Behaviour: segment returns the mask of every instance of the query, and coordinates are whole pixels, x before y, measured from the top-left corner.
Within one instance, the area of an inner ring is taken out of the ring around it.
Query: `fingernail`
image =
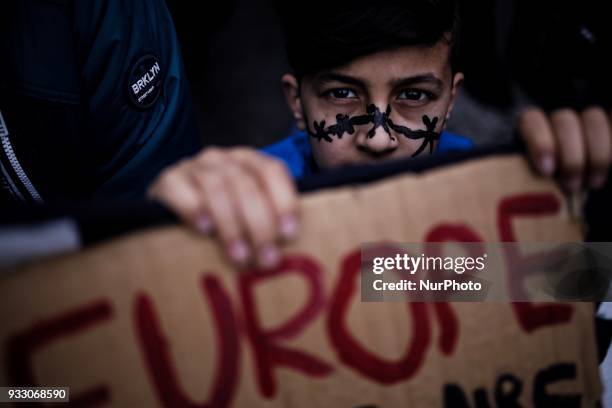
[[[213,227],[212,220],[207,215],[203,215],[198,219],[196,224],[197,228],[201,233],[206,234],[210,233],[212,231]]]
[[[236,240],[229,245],[228,251],[229,257],[236,263],[242,265],[246,263],[249,259],[251,254],[248,245],[244,241],[240,240]]]
[[[297,236],[299,229],[297,218],[293,215],[287,215],[282,218],[280,224],[280,232],[283,238],[288,239],[292,239]]]
[[[275,266],[279,263],[280,259],[280,252],[276,246],[272,245],[267,245],[262,247],[258,255],[258,265],[262,268],[266,269],[271,268]]]
[[[605,183],[606,179],[606,175],[599,173],[592,175],[590,179],[590,184],[591,188],[598,189],[603,187]]]
[[[550,176],[553,174],[555,165],[554,160],[551,156],[547,155],[545,155],[539,160],[538,165],[540,172],[545,176]]]
[[[581,184],[581,178],[579,177],[571,177],[567,182],[567,188],[572,192],[577,192],[580,190]]]

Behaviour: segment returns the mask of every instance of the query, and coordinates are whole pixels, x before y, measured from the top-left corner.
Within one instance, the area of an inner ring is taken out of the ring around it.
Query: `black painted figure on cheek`
[[[368,132],[367,136],[370,138],[374,137],[377,128],[382,127],[392,140],[396,140],[391,133],[391,130],[413,140],[423,139],[423,143],[415,152],[412,157],[419,155],[428,145],[430,154],[433,154],[434,142],[440,138],[440,133],[436,132],[435,129],[438,122],[438,116],[431,119],[427,115],[423,115],[422,119],[426,129],[413,130],[407,127],[394,124],[390,117],[391,111],[391,107],[389,104],[384,113],[374,104],[369,104],[366,109],[367,114],[358,116],[351,117],[343,114],[337,114],[336,119],[337,123],[326,128],[325,125],[325,119],[319,122],[313,121],[315,132],[312,132],[308,126],[307,130],[309,135],[320,141],[324,140],[331,143],[334,139],[330,136],[336,136],[341,139],[345,132],[351,135],[355,133],[355,127],[372,123],[373,127]]]
[[[315,132],[311,132],[308,128],[308,133],[313,137],[320,141],[323,140],[330,142],[334,140],[329,136],[336,136],[341,139],[345,132],[351,135],[355,133],[355,129],[354,126],[370,123],[370,115],[365,115],[353,117],[352,118],[347,115],[341,114],[336,114],[336,124],[325,128],[325,119],[319,122],[313,121]]]
[[[426,130],[413,130],[400,125],[396,125],[390,120],[389,126],[396,132],[401,134],[410,139],[416,140],[423,139],[423,143],[412,156],[413,157],[419,154],[429,145],[430,149],[429,150],[431,155],[433,152],[434,142],[440,138],[440,133],[436,132],[435,129],[438,121],[438,117],[434,117],[432,121],[427,115],[423,115],[422,120],[426,127]]]
[[[341,114],[337,114],[336,116],[337,124],[329,127],[330,134],[334,134],[339,138],[341,138],[345,132],[351,135],[355,132],[354,124],[348,115]]]
[[[314,129],[315,127],[315,132],[312,132],[309,127],[308,129],[308,133],[319,141],[324,140],[331,143],[334,140],[330,137],[330,133],[329,131],[325,129],[325,120],[320,121],[322,122],[313,121]]]

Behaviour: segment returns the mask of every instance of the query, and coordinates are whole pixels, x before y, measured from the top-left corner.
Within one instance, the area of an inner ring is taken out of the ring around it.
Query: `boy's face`
[[[449,58],[449,46],[446,41],[440,41],[434,47],[410,46],[366,55],[340,67],[304,77],[299,85],[294,76],[287,74],[282,78],[286,97],[299,128],[308,132],[315,160],[321,169],[430,154],[435,148],[439,136],[449,116],[463,76],[461,73],[452,74]]]

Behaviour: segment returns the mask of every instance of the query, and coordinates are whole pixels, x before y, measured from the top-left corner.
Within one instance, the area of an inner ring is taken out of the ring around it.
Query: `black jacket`
[[[182,157],[193,153],[199,148],[199,138],[173,23],[163,0],[6,0],[0,7],[0,140],[0,201],[12,200],[45,202],[70,201],[102,197],[122,198],[141,195],[161,169]]]

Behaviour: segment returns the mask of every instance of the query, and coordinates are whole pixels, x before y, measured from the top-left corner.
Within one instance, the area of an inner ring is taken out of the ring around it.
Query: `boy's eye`
[[[357,98],[357,95],[352,90],[345,88],[340,88],[336,89],[333,89],[327,92],[327,95],[337,99],[342,99]]]
[[[422,102],[428,99],[432,99],[433,95],[429,92],[413,89],[406,90],[400,93],[398,99],[402,100],[406,100],[418,102]]]

